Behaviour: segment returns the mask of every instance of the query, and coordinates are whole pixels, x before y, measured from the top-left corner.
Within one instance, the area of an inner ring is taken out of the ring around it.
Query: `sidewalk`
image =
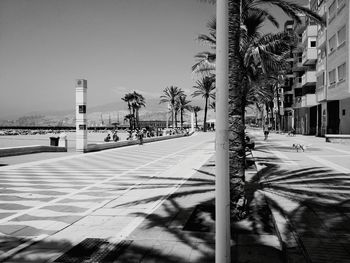
[[[285,262],[305,263],[310,262],[314,263],[341,262],[346,263],[350,262],[350,208],[349,204],[350,196],[349,186],[350,182],[349,170],[341,166],[339,157],[346,158],[346,154],[350,156],[350,150],[344,146],[326,143],[324,138],[318,138],[299,135],[291,138],[278,134],[272,133],[267,141],[263,141],[262,136],[257,133],[256,148],[253,153],[258,169],[258,176],[261,180],[261,187],[260,191],[265,197],[272,212],[273,217],[283,249]],[[310,143],[310,148],[303,152],[298,153],[291,147],[294,142]],[[334,164],[333,159],[339,163]],[[337,154],[331,152],[337,150]]]
[[[134,190],[133,195],[126,198],[119,198],[109,203],[102,209],[96,210],[88,215],[81,218],[77,212],[61,219],[67,222],[77,222],[52,236],[39,237],[37,241],[4,262],[11,263],[33,263],[54,262],[58,263],[77,262],[124,262],[155,262],[159,263],[186,262],[197,263],[214,262],[215,252],[215,210],[214,206],[215,174],[214,155],[201,166],[197,168],[195,173],[191,172],[190,177],[186,177],[188,169],[186,164],[167,171],[167,177],[155,178],[147,178],[146,183],[141,182]],[[232,226],[232,262],[242,263],[247,262],[253,263],[264,262],[278,263],[282,262],[282,250],[263,196],[256,189],[255,169],[247,171],[247,179],[250,183],[252,200],[252,217]],[[171,186],[175,190],[164,199],[159,200],[159,196]],[[21,240],[13,238],[8,240],[8,247]],[[188,164],[193,164],[193,160],[188,156],[183,156]],[[185,179],[181,185],[172,175]],[[147,196],[142,189],[149,189]],[[174,185],[180,185],[177,189]]]

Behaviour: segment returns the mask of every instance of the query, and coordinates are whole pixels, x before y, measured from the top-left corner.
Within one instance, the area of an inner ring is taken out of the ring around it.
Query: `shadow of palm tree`
[[[278,161],[260,158],[256,160],[264,167],[246,184],[248,200],[248,203],[253,202],[254,196],[258,193],[263,194],[271,209],[279,229],[279,234],[286,252],[286,260],[291,260],[292,257],[298,258],[299,262],[349,262],[350,252],[350,208],[350,177],[345,174],[335,173],[334,171],[320,167],[297,168],[285,170],[281,168]]]

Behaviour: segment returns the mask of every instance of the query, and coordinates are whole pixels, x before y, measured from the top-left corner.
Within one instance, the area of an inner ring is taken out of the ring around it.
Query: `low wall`
[[[325,134],[325,136],[326,142],[337,143],[346,144],[350,144],[350,135],[348,134]]]
[[[67,152],[67,150],[65,147],[49,146],[31,145],[33,146],[10,147],[4,148],[0,148],[0,157],[3,157],[21,155],[28,154],[46,152]]]
[[[30,146],[10,147],[4,148],[0,148],[0,157],[14,156],[28,154],[46,152],[67,152],[67,147],[52,146],[48,146],[32,145]],[[106,142],[94,144],[89,144],[88,147],[87,152],[91,152],[98,151],[115,148],[123,147],[132,145],[136,145],[140,142],[137,140],[126,140],[128,141],[112,142]],[[147,143],[165,140],[178,138],[190,135],[177,134],[179,135],[159,136],[160,137],[145,138],[142,143]],[[189,134],[192,135],[193,133]]]
[[[95,144],[89,144],[88,147],[87,152],[91,152],[109,149],[122,147],[139,144],[139,140],[126,140],[128,141],[110,142],[106,142]],[[183,137],[188,135],[179,134],[177,135],[162,136],[149,138],[144,138],[143,143],[147,143],[165,140],[178,138]]]

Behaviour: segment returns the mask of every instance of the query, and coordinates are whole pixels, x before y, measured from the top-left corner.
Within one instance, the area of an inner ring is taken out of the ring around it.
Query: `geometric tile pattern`
[[[90,214],[97,209],[109,204],[113,200],[123,200],[123,195],[128,191],[135,191],[137,199],[137,190],[144,182],[149,182],[148,187],[152,187],[152,181],[157,175],[166,171],[188,157],[196,150],[194,145],[200,145],[204,142],[194,136],[187,138],[170,140],[159,143],[153,143],[109,150],[93,153],[85,154],[21,165],[15,165],[0,168],[0,248],[11,238],[17,238],[13,246],[16,248],[18,240],[32,238],[54,234]],[[176,185],[179,181],[169,178],[167,184]]]

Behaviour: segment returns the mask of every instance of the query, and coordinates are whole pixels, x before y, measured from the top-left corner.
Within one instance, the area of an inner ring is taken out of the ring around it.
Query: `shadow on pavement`
[[[289,167],[288,170],[280,168],[278,160],[269,158],[257,158],[257,162],[265,166],[254,177],[252,181],[256,186],[250,188],[247,184],[249,196],[253,196],[257,192],[264,194],[270,207],[274,212],[276,223],[279,227],[279,234],[286,252],[287,261],[293,256],[298,258],[298,262],[350,262],[350,178],[348,174],[337,173],[331,170],[319,167],[312,167],[301,169],[297,167]],[[296,251],[298,246],[301,251]]]

